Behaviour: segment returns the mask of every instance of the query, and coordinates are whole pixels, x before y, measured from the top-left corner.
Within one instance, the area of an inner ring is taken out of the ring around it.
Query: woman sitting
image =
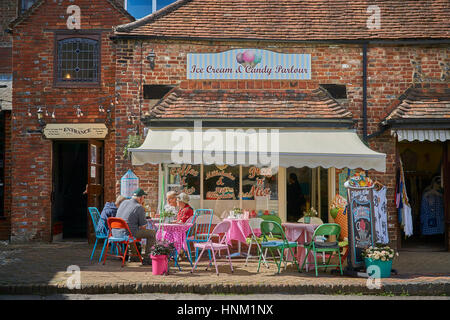
[[[189,204],[189,200],[190,200],[188,195],[184,193],[180,193],[177,198],[177,205],[179,209],[175,223],[186,223],[186,222],[189,218],[193,216],[194,213],[192,208]]]

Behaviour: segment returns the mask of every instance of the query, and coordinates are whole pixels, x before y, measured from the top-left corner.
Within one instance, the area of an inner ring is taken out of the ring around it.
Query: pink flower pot
[[[156,255],[158,256],[149,255],[152,260],[152,274],[155,275],[162,275],[166,273],[167,273],[168,267],[168,256],[166,255]]]

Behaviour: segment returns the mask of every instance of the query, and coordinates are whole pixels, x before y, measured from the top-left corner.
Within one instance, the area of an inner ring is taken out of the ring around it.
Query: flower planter
[[[158,256],[149,255],[152,260],[152,274],[155,275],[162,275],[167,273],[168,267],[168,256],[166,255],[156,255]]]
[[[304,222],[305,224],[309,224],[311,221],[311,217],[304,217]]]
[[[379,278],[388,278],[391,276],[392,264],[392,260],[384,261],[377,259],[375,260],[371,258],[364,258],[366,269],[370,266],[377,266],[380,270]],[[375,274],[371,277],[375,278],[377,274]]]

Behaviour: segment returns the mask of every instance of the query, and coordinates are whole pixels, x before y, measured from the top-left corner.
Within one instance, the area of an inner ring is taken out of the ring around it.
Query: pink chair
[[[228,254],[228,258],[231,270],[233,273],[233,269],[230,256],[229,248],[227,242],[227,238],[226,234],[231,226],[231,221],[223,221],[216,225],[216,226],[211,233],[207,241],[200,243],[195,243],[194,246],[196,248],[202,249],[200,254],[197,259],[191,271],[192,274],[194,271],[205,250],[211,251],[215,266],[216,270],[216,274],[219,275],[217,262],[216,261],[216,252],[222,250],[226,249]],[[219,241],[220,242],[216,243],[212,241],[212,237],[216,237],[219,236]],[[211,259],[206,271],[210,265],[211,266],[212,262]],[[220,238],[220,234],[224,234],[222,238]]]

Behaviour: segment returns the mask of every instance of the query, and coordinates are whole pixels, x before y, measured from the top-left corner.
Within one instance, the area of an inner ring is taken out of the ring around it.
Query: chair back
[[[231,222],[229,221],[223,221],[219,223],[218,223],[213,230],[209,236],[209,240],[207,241],[211,241],[212,234],[213,235],[215,235],[220,236],[221,234],[225,235],[221,238],[220,243],[225,243],[227,239],[227,233],[231,226]]]
[[[263,216],[259,217],[265,221],[272,221],[278,223],[280,226],[282,222],[280,217],[279,217],[275,215],[261,215]]]
[[[90,214],[95,232],[96,236],[107,236],[108,234],[108,230],[106,225],[102,222],[100,213],[96,207],[88,207],[88,210]],[[103,225],[98,225],[101,223]]]
[[[261,227],[261,222],[265,221],[264,220],[260,218],[250,218],[248,224],[249,222],[249,225],[253,232],[254,229],[260,229]]]
[[[123,229],[127,230],[129,235],[133,235],[132,234],[127,223],[124,219],[116,217],[109,217],[107,220],[108,226],[110,230],[110,234],[111,234],[113,229]]]
[[[213,209],[195,209],[192,221],[193,225],[189,229],[187,235],[189,237],[193,237],[193,239],[207,240],[209,237],[213,216]]]
[[[265,220],[263,221],[262,221],[260,226],[261,230],[261,234],[262,234],[265,241],[267,241],[267,237],[281,236],[281,240],[286,241],[285,233],[284,232],[280,224],[274,221],[269,221]]]
[[[333,235],[338,237],[340,233],[341,229],[340,225],[335,223],[327,223],[320,225],[315,231],[313,237],[314,240],[316,236],[333,236]]]

